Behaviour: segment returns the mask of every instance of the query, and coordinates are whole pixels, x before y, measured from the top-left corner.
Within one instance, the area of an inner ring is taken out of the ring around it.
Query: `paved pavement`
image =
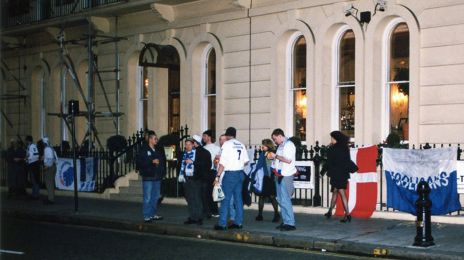
[[[380,219],[353,219],[351,223],[340,223],[338,217],[327,221],[321,214],[296,214],[297,231],[282,232],[275,229],[276,224],[271,222],[272,212],[265,212],[263,222],[255,222],[256,210],[245,210],[244,229],[239,231],[214,231],[212,228],[217,219],[205,220],[203,226],[189,226],[182,224],[187,216],[186,206],[163,204],[158,213],[166,218],[160,222],[146,224],[141,221],[141,203],[114,201],[87,198],[79,200],[79,213],[74,213],[74,203],[72,197],[58,197],[55,205],[45,206],[39,201],[6,199],[2,196],[1,210],[3,217],[11,218],[28,219],[115,229],[185,237],[241,242],[253,244],[343,253],[372,256],[377,252],[386,252],[386,257],[414,259],[464,259],[464,225],[433,223],[432,232],[436,245],[428,248],[418,248],[412,246],[415,235],[415,223],[411,221]]]

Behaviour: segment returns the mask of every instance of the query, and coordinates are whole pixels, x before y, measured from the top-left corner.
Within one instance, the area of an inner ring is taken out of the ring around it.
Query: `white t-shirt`
[[[211,155],[212,167],[211,169],[215,169],[214,162],[214,160],[216,156],[221,154],[221,148],[217,145],[213,143],[211,143],[206,145],[205,144],[204,148],[209,151]]]
[[[223,145],[221,149],[221,155],[219,163],[224,166],[224,171],[236,171],[243,170],[245,165],[249,160],[249,159],[246,147],[242,143],[235,139],[227,140]]]
[[[27,148],[27,163],[30,164],[35,162],[39,160],[39,153],[37,147],[34,143],[31,143]]]
[[[297,170],[296,169],[295,165],[296,155],[296,148],[292,141],[286,140],[281,144],[279,145],[276,154],[277,155],[281,156],[292,162],[288,163],[285,163],[277,159],[274,160],[273,164],[273,168],[280,170],[281,175],[284,176],[291,176],[295,174]]]

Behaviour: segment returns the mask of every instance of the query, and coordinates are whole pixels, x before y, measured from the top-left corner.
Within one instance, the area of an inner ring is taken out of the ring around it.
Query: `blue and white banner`
[[[78,191],[95,191],[95,171],[97,167],[94,163],[94,158],[81,158],[76,160],[78,183]],[[57,189],[66,190],[74,190],[74,186],[73,159],[63,158],[58,158],[57,165],[57,172],[55,176],[55,182]]]
[[[315,169],[313,161],[295,161],[295,165],[297,169],[297,173],[294,177],[294,186],[295,188],[304,189],[314,189],[314,169]]]
[[[457,191],[457,172],[456,159],[457,153],[456,148],[447,148],[420,150],[398,149],[383,148],[383,164],[387,185],[387,207],[410,213],[416,216],[416,210],[415,203],[418,198],[417,189],[418,183],[423,180],[427,181],[431,189],[430,196],[432,202],[431,215],[441,215],[462,209],[461,208]]]

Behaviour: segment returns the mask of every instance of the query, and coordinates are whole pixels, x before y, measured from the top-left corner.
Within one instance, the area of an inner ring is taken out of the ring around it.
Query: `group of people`
[[[43,177],[48,193],[47,198],[43,201],[45,205],[50,205],[54,204],[55,179],[56,165],[58,157],[53,147],[49,144],[49,140],[47,137],[43,137],[37,144],[34,143],[32,136],[27,136],[25,139],[25,146],[22,141],[18,139],[11,139],[9,147],[6,152],[6,159],[8,166],[7,182],[8,186],[8,197],[26,197],[35,200],[39,200],[40,184],[40,173],[43,172]],[[26,184],[29,174],[29,179],[32,184],[32,191],[30,196],[28,197],[26,193]]]
[[[183,184],[185,198],[188,206],[188,216],[184,223],[202,225],[205,218],[220,217],[213,229],[217,230],[238,229],[243,229],[243,182],[247,176],[245,169],[250,160],[246,147],[243,143],[236,139],[236,129],[230,126],[219,138],[219,146],[213,142],[213,135],[211,130],[205,131],[202,136],[194,135],[186,139],[184,149],[178,156],[178,181]],[[255,221],[263,221],[263,206],[267,199],[271,201],[274,211],[273,222],[281,222],[276,228],[282,231],[291,231],[296,229],[296,223],[291,199],[294,192],[294,175],[298,173],[295,166],[296,156],[296,148],[293,142],[286,137],[283,130],[275,129],[271,135],[271,139],[263,139],[261,149],[256,163],[263,170],[262,187],[258,190],[253,190],[259,198],[258,203],[258,214]],[[146,141],[137,156],[137,166],[143,181],[143,216],[145,222],[164,219],[157,212],[161,181],[166,172],[166,159],[163,148],[157,146],[158,139],[154,131],[148,131]],[[336,204],[337,198],[341,197],[346,216],[340,221],[347,223],[351,221],[351,216],[348,209],[346,191],[347,183],[350,176],[350,165],[349,138],[339,131],[332,131],[331,136],[331,142],[327,154],[328,158],[322,169],[322,173],[326,173],[330,178],[332,196],[331,205],[328,211],[324,216],[329,219]],[[219,203],[212,200],[213,186],[221,185],[225,197]]]

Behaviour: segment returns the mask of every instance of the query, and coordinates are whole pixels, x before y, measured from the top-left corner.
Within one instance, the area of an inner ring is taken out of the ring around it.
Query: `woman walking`
[[[350,138],[339,131],[330,132],[331,140],[330,146],[327,152],[327,161],[322,170],[322,173],[327,172],[328,177],[330,177],[331,190],[332,194],[331,204],[329,210],[324,215],[328,220],[332,215],[332,211],[336,204],[338,195],[340,194],[345,213],[344,219],[339,220],[344,223],[351,221],[351,216],[348,207],[346,192],[347,183],[350,176],[350,168],[352,163],[350,157],[350,152],[348,144]]]
[[[260,151],[257,165],[263,165],[263,182],[262,191],[259,193],[254,192],[259,196],[259,200],[258,204],[259,208],[258,216],[256,217],[256,221],[263,221],[263,213],[264,203],[267,198],[271,201],[274,211],[274,216],[272,222],[276,223],[280,221],[280,216],[278,212],[278,203],[276,199],[276,190],[274,182],[274,175],[271,173],[270,168],[272,161],[267,158],[267,152],[275,152],[276,148],[272,140],[268,139],[264,139],[262,142],[261,151]]]

